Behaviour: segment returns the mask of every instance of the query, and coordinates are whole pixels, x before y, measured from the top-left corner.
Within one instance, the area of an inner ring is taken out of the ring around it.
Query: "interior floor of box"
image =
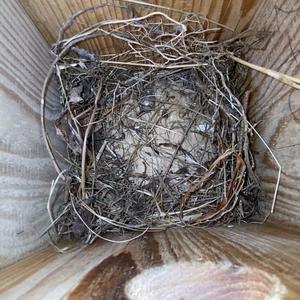
[[[242,295],[242,291],[247,289],[264,290],[267,279],[259,276],[261,270],[272,276],[276,276],[285,291],[285,299],[296,299],[300,292],[300,280],[298,271],[300,267],[299,252],[300,247],[299,230],[279,226],[251,224],[238,227],[226,228],[192,229],[188,230],[172,229],[160,233],[148,234],[139,239],[129,243],[121,244],[112,244],[99,241],[88,247],[83,247],[79,250],[63,255],[57,253],[51,248],[45,249],[11,266],[2,269],[0,273],[0,291],[2,299],[38,299],[41,294],[44,299],[58,299],[62,298],[75,299],[104,299],[108,296],[112,299],[122,298],[128,282],[144,270],[155,266],[162,267],[173,265],[175,272],[180,274],[183,262],[192,262],[193,271],[201,268],[201,264],[212,262],[220,264],[231,264],[239,273],[241,268],[246,267],[252,269],[249,276],[239,276],[239,286],[233,277],[226,292],[231,292],[236,296]],[[173,290],[172,273],[167,273],[171,280],[167,279],[156,289]],[[210,277],[211,283],[223,285],[222,278]],[[197,285],[201,285],[201,278],[193,278]],[[146,275],[143,280],[145,284],[152,282]],[[205,271],[201,270],[202,277]],[[217,291],[215,296],[220,296]]]

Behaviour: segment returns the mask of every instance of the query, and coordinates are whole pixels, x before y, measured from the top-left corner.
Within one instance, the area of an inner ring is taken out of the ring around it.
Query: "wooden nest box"
[[[276,158],[278,163],[262,143],[257,141],[254,148],[256,164],[266,198],[266,209],[270,209],[277,184],[279,163],[282,172],[274,213],[262,224],[247,224],[209,228],[173,228],[162,232],[148,233],[136,240],[125,243],[112,243],[105,241],[97,241],[89,247],[80,247],[64,254],[58,253],[50,246],[47,236],[41,234],[48,224],[47,203],[51,183],[56,174],[43,142],[40,121],[40,102],[43,83],[51,63],[50,46],[55,40],[62,25],[73,14],[92,5],[104,4],[103,0],[0,0],[0,7],[0,160],[0,299],[174,299],[300,299],[300,111],[299,90],[254,70],[251,71],[248,79],[251,92],[248,116]],[[241,32],[249,29],[269,34],[264,45],[247,53],[246,61],[300,79],[298,42],[300,38],[300,8],[298,0],[237,0],[233,1],[221,0],[148,0],[146,8],[134,0],[107,1],[105,6],[80,17],[72,27],[76,32],[84,23],[92,24],[97,20],[123,18],[128,17],[112,4],[130,5],[134,13],[141,14],[151,11],[161,11],[163,6],[171,8],[163,10],[175,19],[181,10],[197,13],[213,22],[225,25],[225,29],[214,35],[219,39],[229,36],[230,32]],[[57,105],[58,92],[54,82],[48,88],[48,98],[45,116],[48,123],[54,122],[58,111]],[[96,39],[85,42],[80,45],[93,53],[111,51],[115,46],[110,39]]]

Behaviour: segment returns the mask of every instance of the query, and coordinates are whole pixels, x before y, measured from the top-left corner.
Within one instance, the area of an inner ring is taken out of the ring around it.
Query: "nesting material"
[[[247,74],[244,67],[231,58],[240,56],[260,39],[252,32],[243,33],[224,41],[215,41],[214,37],[220,28],[194,14],[183,14],[178,21],[163,12],[152,12],[142,17],[101,21],[68,38],[63,35],[84,11],[72,17],[61,30],[59,38],[52,50],[56,57],[52,68],[59,84],[63,109],[55,124],[57,134],[67,145],[65,154],[61,154],[68,167],[63,169],[55,159],[56,154],[45,130],[46,140],[64,187],[64,201],[55,204],[55,212],[50,207],[51,227],[60,238],[79,239],[90,244],[96,237],[107,238],[103,235],[109,232],[135,231],[143,233],[147,231],[163,230],[171,226],[197,226],[212,224],[238,223],[249,220],[258,210],[260,187],[255,172],[255,166],[249,139],[253,128],[246,118],[249,92],[242,89]],[[102,36],[112,38],[116,51],[110,54],[91,53],[76,44],[81,41]],[[49,199],[53,208],[52,192]],[[127,13],[131,9],[123,6]]]

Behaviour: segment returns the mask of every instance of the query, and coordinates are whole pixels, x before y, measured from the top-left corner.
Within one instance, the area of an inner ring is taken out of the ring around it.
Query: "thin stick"
[[[163,6],[159,5],[136,0],[122,0],[120,1],[137,4],[145,6],[167,10],[176,12],[184,14],[195,14],[194,12],[190,12],[174,8]],[[226,25],[220,23],[216,21],[210,19],[198,13],[196,13],[197,16],[202,19],[210,22],[214,24],[218,25],[231,31],[234,31],[234,29]]]
[[[154,64],[138,63],[121,61],[103,60],[97,60],[101,63],[106,64],[125,65],[129,66],[148,67],[162,69],[180,69],[185,68],[189,69],[195,67],[206,66],[209,64],[205,63],[201,63],[187,64],[165,65],[161,64]]]
[[[40,237],[41,237],[50,230],[50,228],[54,226],[59,219],[68,211],[70,204],[67,204],[62,212],[48,225],[48,227],[41,232]]]
[[[96,95],[94,104],[94,108],[90,118],[89,125],[86,130],[85,132],[83,144],[82,153],[81,172],[81,184],[82,198],[85,199],[86,197],[85,191],[86,175],[86,171],[85,173],[86,167],[86,160],[87,144],[87,140],[89,136],[95,116],[97,108],[98,103],[101,96],[102,90],[102,81]]]
[[[83,219],[80,215],[75,207],[72,197],[71,199],[71,203],[74,211],[78,217],[87,229],[91,232],[96,236],[103,240],[108,241],[106,242],[119,243],[127,243],[136,239],[142,236],[147,232],[149,228],[146,228],[143,232],[132,238],[124,240],[114,240],[106,238],[100,235],[90,228]]]
[[[64,47],[68,46],[71,42],[72,43],[78,39],[84,38],[85,36],[89,36],[99,31],[99,27],[102,27],[106,25],[114,25],[122,23],[125,23],[136,22],[144,20],[153,16],[159,15],[164,17],[175,24],[179,25],[180,26],[182,30],[181,31],[175,38],[177,38],[187,31],[187,26],[173,19],[167,15],[161,12],[153,12],[144,16],[136,18],[132,18],[123,20],[122,19],[112,20],[105,20],[95,24],[91,27],[96,27],[73,36],[72,38],[65,40],[64,41]]]
[[[54,182],[53,180],[52,182],[50,192],[47,203],[47,209],[51,223],[54,223],[54,220],[52,212],[52,206],[56,203],[51,201],[53,193],[54,193],[55,188],[58,183],[58,182],[62,177],[63,179],[63,175],[66,171],[67,170],[62,170],[58,175]]]
[[[104,142],[101,147],[98,153],[97,152],[96,161],[97,162],[100,160],[103,153],[107,145],[107,141],[104,141]]]
[[[280,184],[282,168],[279,162],[274,154],[267,143],[265,141],[263,138],[249,121],[248,124],[255,133],[260,139],[271,155],[275,162],[278,168],[278,172],[277,179],[275,187],[274,195],[273,196],[272,205],[270,213],[274,213],[275,209],[276,201]]]

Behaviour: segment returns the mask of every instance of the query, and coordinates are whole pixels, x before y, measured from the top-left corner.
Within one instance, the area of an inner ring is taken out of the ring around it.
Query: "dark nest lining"
[[[125,20],[106,20],[86,28],[74,36],[65,38],[64,33],[75,21],[86,10],[71,18],[61,30],[58,40],[52,50],[56,57],[45,84],[46,87],[52,72],[56,74],[60,87],[62,111],[56,123],[56,133],[67,144],[66,155],[61,154],[68,167],[62,170],[54,156],[55,152],[45,129],[44,134],[55,166],[59,175],[51,190],[48,207],[51,223],[47,231],[54,231],[58,237],[66,239],[78,239],[89,243],[109,232],[140,231],[139,236],[147,231],[163,230],[171,226],[197,226],[246,222],[257,213],[260,199],[260,186],[256,175],[249,137],[253,131],[252,125],[248,122],[246,114],[249,92],[243,93],[243,85],[247,76],[245,67],[234,61],[262,38],[249,31],[224,41],[214,41],[213,37],[221,28],[194,14],[183,14],[180,20],[176,21],[162,12],[153,12],[143,17],[137,17]],[[106,55],[95,55],[75,45],[79,42],[101,36],[110,36],[121,51]],[[63,180],[63,201],[56,204],[53,195],[59,178]],[[43,129],[47,128],[43,117]],[[46,97],[44,89],[42,100]],[[131,10],[126,6],[121,9]]]

